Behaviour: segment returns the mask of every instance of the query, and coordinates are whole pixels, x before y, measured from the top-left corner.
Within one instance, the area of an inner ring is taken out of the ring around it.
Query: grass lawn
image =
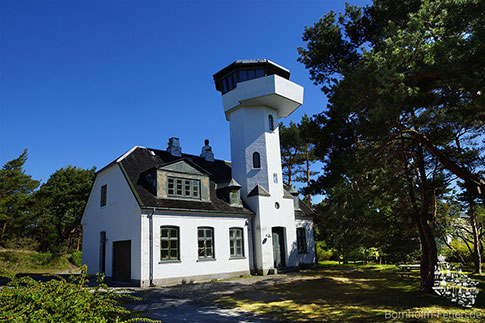
[[[48,253],[38,253],[34,251],[22,250],[10,250],[2,249],[0,252],[0,269],[5,269],[15,274],[22,273],[54,273],[62,271],[78,269],[70,263],[66,255],[55,255]]]
[[[472,279],[480,281],[480,292],[473,309],[465,309],[446,299],[436,296],[423,295],[419,291],[419,277],[402,278],[397,274],[398,268],[393,265],[340,265],[335,262],[323,262],[314,270],[306,271],[301,274],[312,278],[304,279],[272,287],[259,292],[242,292],[220,298],[216,301],[224,305],[241,308],[253,312],[281,320],[324,321],[387,322],[477,322],[485,320],[485,275],[469,275]]]

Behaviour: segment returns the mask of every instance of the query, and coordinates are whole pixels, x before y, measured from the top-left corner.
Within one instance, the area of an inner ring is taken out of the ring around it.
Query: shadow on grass
[[[226,306],[237,307],[282,320],[325,321],[353,321],[366,322],[387,321],[391,313],[416,312],[432,312],[436,314],[436,322],[448,321],[441,316],[446,313],[455,313],[452,322],[460,322],[460,316],[464,317],[463,323],[471,320],[465,315],[471,311],[480,311],[482,317],[485,317],[482,286],[482,298],[477,301],[476,308],[470,310],[466,310],[443,298],[423,294],[419,292],[419,279],[402,279],[391,265],[375,267],[369,266],[328,265],[304,274],[313,277],[306,280],[301,280],[270,287],[261,292],[247,291],[220,298],[218,302]],[[433,322],[433,318],[422,320],[428,322]]]

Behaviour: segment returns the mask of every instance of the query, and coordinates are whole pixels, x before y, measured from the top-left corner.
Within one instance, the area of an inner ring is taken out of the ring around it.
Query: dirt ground
[[[203,283],[179,285],[167,287],[137,288],[129,288],[125,291],[143,299],[126,307],[134,310],[145,312],[148,317],[166,322],[273,322],[270,320],[257,316],[253,313],[238,309],[224,308],[212,300],[241,291],[250,291],[257,294],[258,298],[269,299],[273,296],[265,291],[269,286],[300,280],[310,280],[316,277],[307,275],[303,272],[295,273],[280,274],[265,276],[254,276],[236,279]]]

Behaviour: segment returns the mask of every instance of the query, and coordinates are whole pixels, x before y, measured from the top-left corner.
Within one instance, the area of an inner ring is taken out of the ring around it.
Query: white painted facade
[[[255,268],[258,273],[266,274],[274,269],[274,249],[272,237],[274,228],[278,227],[283,228],[285,250],[283,250],[285,267],[297,267],[299,263],[297,244],[294,204],[293,200],[284,198],[284,190],[282,178],[281,157],[279,135],[277,126],[279,117],[286,117],[302,104],[303,98],[303,88],[296,84],[277,75],[271,75],[239,83],[237,87],[222,96],[226,118],[230,121],[232,170],[234,179],[242,185],[241,194],[250,207],[257,214],[253,220],[255,252]],[[258,185],[265,189],[271,195],[246,197]],[[260,154],[261,168],[255,168],[253,164],[253,153]]]
[[[83,229],[83,257],[82,262],[87,265],[89,274],[101,273],[100,248],[100,232],[106,232],[106,258],[105,274],[109,279],[112,275],[113,242],[131,240],[131,281],[145,287],[151,284],[169,284],[241,276],[250,274],[250,267],[249,262],[250,256],[248,228],[249,221],[245,216],[203,214],[192,212],[162,211],[145,208],[140,208],[119,166],[115,164],[97,174],[82,221]],[[160,259],[160,226],[174,226],[179,228],[180,236],[180,262],[165,262]],[[197,245],[197,227],[210,227],[214,229],[214,252],[215,256],[213,260],[199,260]],[[244,258],[231,258],[229,252],[229,228],[243,228]],[[101,196],[101,189],[102,185],[107,185],[107,202],[105,206],[100,206]]]
[[[153,215],[153,284],[158,285],[166,283],[185,283],[197,280],[209,280],[214,277],[223,278],[246,275],[250,274],[249,261],[248,231],[246,218],[226,216],[217,216],[216,220],[211,215],[204,216],[184,213],[176,214],[168,212],[161,213],[156,211]],[[173,262],[164,262],[160,258],[160,234],[160,226],[176,226],[180,228],[180,260]],[[214,231],[214,259],[198,260],[197,237],[197,227],[212,227]],[[145,286],[150,279],[149,232],[150,228],[149,224],[151,213],[142,215],[142,230],[144,238],[142,245],[142,280]],[[242,228],[244,233],[244,258],[231,258],[229,251],[229,228]]]
[[[289,115],[303,103],[303,88],[278,75],[270,75],[239,83],[222,97],[226,118],[230,122],[232,177],[240,186],[240,196],[252,212],[215,212],[192,209],[143,205],[121,162],[137,150],[147,152],[147,158],[155,158],[155,153],[143,147],[136,146],[112,163],[97,173],[82,221],[83,229],[83,264],[88,265],[88,272],[93,274],[102,271],[101,232],[105,232],[105,273],[107,277],[113,277],[113,244],[122,241],[130,241],[131,249],[129,262],[131,272],[128,280],[141,286],[157,285],[199,281],[248,275],[252,272],[266,274],[277,271],[274,240],[275,234],[280,240],[279,248],[283,267],[291,268],[315,263],[314,233],[312,219],[308,216],[296,216],[295,207],[299,208],[294,199],[285,192],[282,180],[281,157],[279,140],[278,119]],[[161,227],[178,227],[179,254],[177,260],[161,260]],[[199,259],[198,230],[201,226],[213,228],[214,258],[210,259]],[[241,228],[243,233],[243,257],[230,257],[230,228]],[[178,166],[172,162],[169,167],[158,165],[156,172],[176,172],[185,169],[193,169],[194,164],[185,166],[179,150],[180,161],[176,160]],[[306,228],[306,252],[298,252],[297,228]],[[154,191],[156,198],[160,199],[159,192],[166,192],[168,182],[158,177]],[[207,141],[202,153],[211,152],[212,156],[202,156],[207,162],[215,162]],[[107,188],[106,205],[101,206],[101,191],[105,184]],[[209,194],[201,180],[204,197],[199,202],[210,203]],[[260,167],[254,168],[253,155],[256,151],[260,157]],[[263,194],[248,196],[257,185]],[[192,174],[184,174],[185,178],[197,178]],[[274,126],[271,130],[269,119],[271,115]]]
[[[101,271],[100,264],[100,233],[105,231],[107,240],[106,246],[105,273],[107,277],[111,277],[112,273],[112,250],[113,242],[131,240],[132,255],[131,260],[131,274],[133,280],[140,280],[141,276],[141,256],[140,252],[132,252],[135,250],[141,250],[142,241],[141,228],[141,210],[118,164],[114,164],[101,172],[97,174],[96,178],[91,191],[81,223],[83,226],[83,246],[82,263],[87,265],[89,273],[94,274]],[[107,184],[107,202],[105,206],[100,206],[101,196],[101,187]]]

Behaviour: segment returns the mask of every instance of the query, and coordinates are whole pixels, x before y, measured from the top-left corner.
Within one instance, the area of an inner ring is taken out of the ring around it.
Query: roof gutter
[[[220,211],[214,210],[194,209],[177,208],[159,207],[155,207],[141,206],[141,209],[150,210],[174,211],[179,212],[183,212],[204,213],[216,213],[220,214],[224,216],[228,215],[246,217],[252,217],[256,215],[253,213],[249,214],[239,213],[225,213]]]

